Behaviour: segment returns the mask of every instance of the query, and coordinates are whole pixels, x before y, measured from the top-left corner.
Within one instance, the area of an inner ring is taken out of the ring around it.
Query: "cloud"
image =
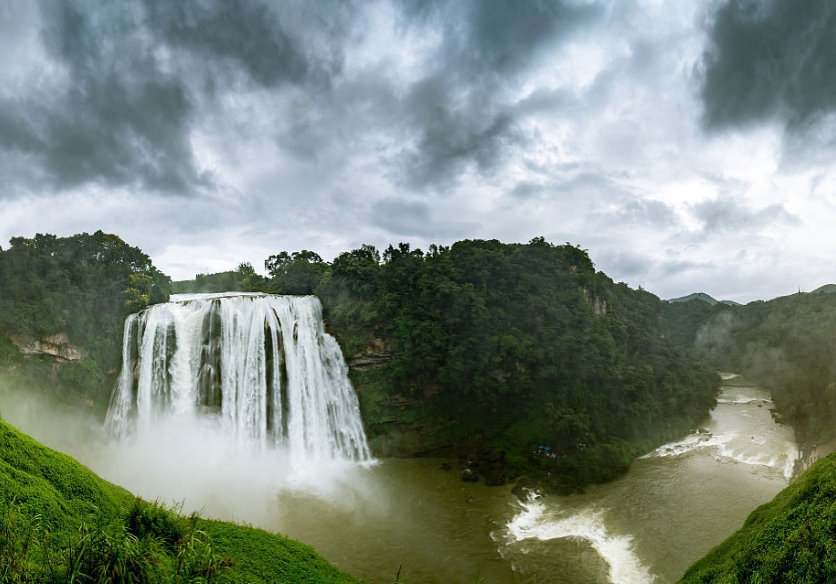
[[[509,146],[522,143],[523,138],[511,115],[503,111],[490,111],[498,107],[477,91],[470,91],[461,101],[454,98],[457,88],[449,86],[446,79],[436,76],[421,81],[413,86],[404,104],[405,114],[416,128],[417,136],[415,145],[404,152],[400,160],[403,165],[408,184],[415,189],[430,185],[445,187],[450,186],[463,171],[471,167],[484,174],[490,174],[496,166],[502,162],[502,155]]]
[[[704,200],[691,206],[693,214],[701,224],[703,233],[720,233],[730,231],[757,231],[763,228],[779,225],[797,225],[801,222],[798,217],[788,212],[782,204],[773,204],[757,210],[753,210],[748,208],[732,198],[723,198]]]
[[[105,1],[75,1],[57,3],[45,1],[40,4],[40,39],[45,52],[39,75],[48,82],[32,83],[24,93],[0,95],[0,149],[10,155],[22,156],[38,167],[42,185],[61,190],[92,184],[185,195],[216,187],[217,177],[198,160],[193,141],[195,127],[212,114],[212,102],[240,92],[304,84],[312,88],[326,88],[343,63],[340,50],[330,41],[339,37],[346,3],[318,3],[307,16],[316,21],[326,9],[331,11],[326,25],[289,32],[302,18],[288,9],[283,10],[268,3],[232,1],[171,3],[152,0],[116,5]]]
[[[526,144],[526,136],[517,123],[513,88],[523,76],[540,62],[548,48],[555,48],[593,21],[603,12],[596,4],[578,5],[560,0],[527,0],[522,2],[507,0],[471,0],[459,2],[421,2],[401,0],[401,26],[425,28],[441,32],[432,57],[422,76],[411,84],[402,103],[404,117],[413,127],[414,143],[405,148],[398,160],[412,189],[430,186],[445,190],[451,188],[462,173],[472,170],[489,177],[504,163],[504,156],[512,147]],[[525,108],[544,107],[541,99],[539,104],[528,103]]]
[[[340,158],[340,147],[330,143],[340,135],[353,142],[399,138],[383,155],[391,167],[394,182],[418,193],[429,187],[444,193],[456,188],[462,175],[470,173],[490,178],[529,137],[517,122],[515,86],[553,50],[604,13],[600,6],[555,0],[513,2],[506,0],[419,3],[393,0],[394,22],[388,46],[374,46],[376,32],[365,27],[386,5],[331,1],[302,5],[237,0],[172,3],[159,0],[138,0],[119,7],[100,0],[40,3],[40,39],[44,52],[40,65],[47,83],[32,83],[26,91],[0,93],[0,151],[5,152],[4,171],[14,157],[24,158],[32,170],[15,172],[34,189],[67,190],[93,185],[183,195],[228,188],[196,143],[210,126],[222,127],[226,118],[252,121],[246,110],[274,108],[280,113],[268,116],[277,146],[303,164],[319,164],[325,151]],[[399,66],[423,42],[427,43],[408,76]],[[376,58],[347,62],[347,53],[364,45]],[[392,40],[407,43],[392,47]],[[24,12],[23,4],[11,11]]]
[[[179,278],[232,267],[243,260],[260,266],[267,255],[282,250],[313,249],[326,258],[368,242],[381,247],[402,240],[420,248],[471,237],[525,242],[536,236],[581,245],[605,272],[670,296],[682,296],[715,276],[744,290],[781,255],[781,265],[826,271],[836,250],[826,235],[834,220],[832,159],[836,144],[836,107],[828,71],[834,70],[828,29],[834,10],[820,0],[747,3],[742,0],[651,2],[640,0],[319,0],[315,2],[272,2],[268,0],[131,0],[117,4],[103,0],[0,1],[0,236],[110,230],[153,254],[158,265]],[[738,250],[749,250],[746,273],[720,267],[740,264]],[[710,256],[717,269],[701,265]]]
[[[431,229],[431,209],[428,204],[421,202],[403,202],[395,200],[383,200],[372,209],[372,220],[374,224],[385,229],[393,234],[403,234],[407,235],[426,234],[428,229]]]
[[[464,20],[468,29],[464,38],[465,54],[484,69],[502,74],[515,73],[521,68],[526,68],[537,52],[550,45],[554,45],[563,40],[580,26],[586,24],[601,13],[601,8],[593,4],[579,5],[559,0],[475,0],[466,4]],[[455,42],[450,39],[447,44]]]
[[[633,199],[624,201],[619,201],[610,208],[604,210],[600,213],[602,221],[613,224],[645,226],[654,228],[667,229],[676,226],[679,222],[677,215],[670,205],[657,200],[647,199]]]
[[[793,132],[808,129],[821,117],[836,110],[836,35],[832,34],[836,26],[836,4],[828,0],[775,0],[767,1],[745,0],[729,0],[718,8],[709,26],[710,46],[704,54],[701,95],[704,108],[703,121],[708,128],[741,127],[765,121],[778,120]]]
[[[59,79],[42,90],[3,98],[0,102],[0,149],[25,155],[41,167],[44,182],[60,188],[69,188],[91,182],[115,185],[136,185],[143,188],[182,193],[209,182],[209,177],[196,167],[187,136],[193,103],[177,75],[162,70],[155,61],[152,49],[139,24],[142,16],[131,6],[102,5],[97,13],[90,4],[44,3],[41,7],[42,26],[41,35],[46,52],[60,67]]]
[[[242,67],[254,82],[264,86],[274,86],[283,82],[298,83],[307,77],[312,68],[300,43],[291,37],[267,6],[260,3],[237,0],[205,2],[174,3],[161,0],[145,0],[149,24],[160,40],[171,47],[182,47],[195,54],[201,62],[214,59],[227,59]]]

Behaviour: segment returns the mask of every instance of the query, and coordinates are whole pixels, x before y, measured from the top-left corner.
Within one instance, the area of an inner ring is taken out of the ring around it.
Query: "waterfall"
[[[117,438],[154,432],[155,425],[164,419],[195,417],[213,421],[228,440],[245,450],[282,449],[294,460],[371,459],[356,396],[347,375],[348,370],[336,340],[324,331],[320,301],[314,296],[297,297],[247,293],[174,295],[169,303],[155,305],[128,317],[125,324],[122,370],[107,413],[106,428]]]

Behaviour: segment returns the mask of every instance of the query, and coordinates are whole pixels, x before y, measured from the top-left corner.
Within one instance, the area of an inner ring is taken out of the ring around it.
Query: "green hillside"
[[[826,284],[812,291],[811,293],[832,293],[836,292],[836,284]]]
[[[0,582],[144,582],[355,583],[360,581],[338,571],[307,546],[265,531],[218,521],[203,520],[195,516],[184,517],[169,509],[135,498],[125,490],[103,480],[68,456],[49,449],[0,420]]]
[[[749,517],[742,528],[690,568],[680,582],[684,584],[721,584],[754,583],[771,584],[836,582],[836,476],[836,454],[832,454],[816,463],[770,502],[756,509]]]
[[[718,303],[716,299],[709,295],[701,292],[697,292],[681,297],[667,300],[670,302],[688,302],[692,300],[701,300],[711,305],[714,305]]]
[[[678,318],[682,323],[682,329],[690,331],[691,354],[719,370],[737,372],[769,389],[781,418],[792,425],[803,451],[833,439],[836,423],[836,330],[836,295],[825,293],[798,293],[765,301],[756,301],[743,306],[727,307],[719,304],[708,310],[694,310],[690,303],[670,305],[670,319]]]

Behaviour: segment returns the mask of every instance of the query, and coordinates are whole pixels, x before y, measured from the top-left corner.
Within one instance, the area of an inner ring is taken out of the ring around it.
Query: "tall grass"
[[[0,583],[15,582],[33,582],[81,584],[148,584],[157,582],[194,583],[224,582],[224,569],[231,567],[231,560],[215,551],[209,534],[197,528],[199,516],[182,517],[174,510],[157,503],[149,503],[137,498],[126,515],[104,522],[93,513],[74,530],[51,532],[42,527],[40,515],[29,516],[15,501],[0,504]]]

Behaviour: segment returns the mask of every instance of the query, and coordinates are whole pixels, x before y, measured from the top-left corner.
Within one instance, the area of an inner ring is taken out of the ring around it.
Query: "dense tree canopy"
[[[234,291],[243,291],[247,292],[259,290],[264,287],[265,278],[257,273],[250,263],[242,262],[236,269],[212,274],[198,273],[193,280],[177,281],[172,283],[171,293],[212,293]]]
[[[330,265],[308,251],[271,255],[269,290],[279,293],[316,293],[323,301],[328,322],[350,357],[378,339],[392,352],[392,361],[373,376],[384,390],[378,405],[398,399],[420,404],[413,425],[434,428],[441,444],[457,445],[459,452],[496,463],[499,481],[506,471],[519,474],[540,466],[576,484],[610,478],[625,467],[639,451],[680,434],[697,424],[713,405],[717,387],[716,374],[699,364],[686,361],[665,337],[664,304],[653,294],[615,283],[596,270],[586,252],[572,245],[555,246],[538,237],[526,245],[477,240],[460,241],[449,247],[430,246],[427,254],[404,243],[388,247],[381,255],[370,245],[340,255]],[[391,429],[391,407],[376,421],[372,404],[364,402],[367,424],[373,434]],[[354,375],[362,399],[367,392],[367,375]],[[396,424],[404,419],[404,414],[395,413]]]
[[[13,335],[38,339],[60,334],[68,335],[69,342],[81,348],[86,354],[85,361],[62,367],[59,373],[62,378],[73,383],[95,385],[104,382],[104,372],[115,370],[121,359],[121,335],[126,314],[143,309],[150,304],[169,300],[170,279],[155,268],[147,255],[137,248],[128,245],[117,236],[98,231],[91,235],[85,233],[62,238],[47,234],[38,234],[33,238],[14,237],[9,248],[0,252],[0,333],[4,340]]]
[[[310,250],[277,253],[264,262],[270,277],[262,278],[248,263],[221,274],[203,274],[173,287],[178,291],[258,290],[283,294],[318,294],[322,300],[328,325],[350,358],[376,352],[378,367],[352,371],[371,438],[385,439],[395,431],[416,433],[420,446],[405,451],[459,455],[469,459],[491,482],[501,482],[510,474],[540,474],[564,489],[611,478],[625,469],[637,454],[693,428],[714,404],[718,383],[716,373],[684,358],[667,336],[692,324],[668,325],[666,304],[650,293],[613,282],[596,269],[585,251],[572,245],[554,245],[538,237],[527,244],[504,244],[494,240],[466,240],[448,247],[431,245],[426,253],[405,243],[380,251],[368,245],[343,253],[329,263]],[[108,389],[104,373],[117,371],[125,315],[167,298],[172,286],[141,251],[125,244],[117,237],[99,232],[63,238],[48,235],[12,239],[10,249],[0,252],[0,332],[41,337],[61,332],[90,352],[90,359],[60,368],[62,376],[73,383],[93,385],[104,395]]]

